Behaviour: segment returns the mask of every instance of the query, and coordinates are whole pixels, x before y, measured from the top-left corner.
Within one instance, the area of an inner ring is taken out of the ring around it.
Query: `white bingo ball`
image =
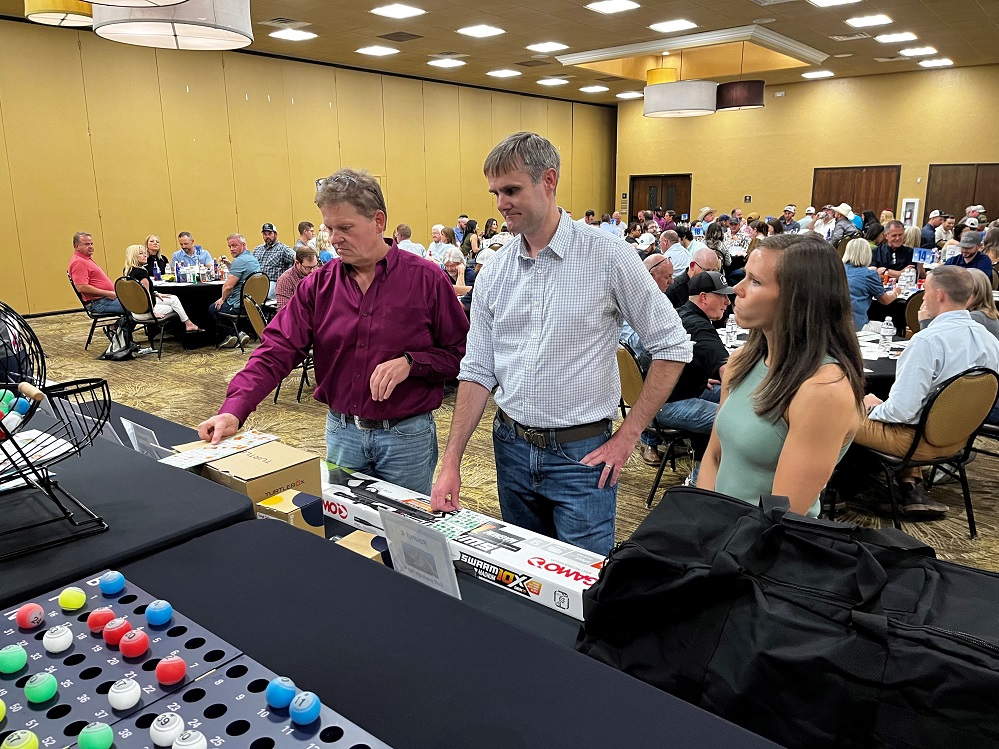
[[[111,687],[108,693],[108,700],[112,708],[116,710],[127,710],[135,706],[141,699],[141,689],[139,684],[132,678],[125,678],[115,682]]]
[[[170,747],[174,742],[185,730],[185,726],[183,720],[178,714],[171,712],[166,712],[156,717],[149,728],[150,737],[154,745],[164,747]]]
[[[206,737],[199,731],[186,731],[179,736],[177,738],[172,745],[172,749],[207,749],[208,746]]]
[[[72,645],[73,639],[73,633],[69,628],[63,625],[57,625],[48,629],[43,636],[43,646],[46,651],[53,654],[61,653],[66,650]]]

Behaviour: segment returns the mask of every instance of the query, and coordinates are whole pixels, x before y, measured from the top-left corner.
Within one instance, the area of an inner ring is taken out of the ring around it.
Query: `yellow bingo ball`
[[[59,604],[62,609],[66,611],[74,611],[83,608],[87,601],[86,593],[81,589],[77,587],[68,587],[61,592],[58,599]]]
[[[6,706],[3,700],[0,698],[0,724],[3,721],[6,714]]]
[[[0,749],[38,749],[39,743],[37,737],[32,731],[26,730],[18,730],[9,735],[0,746]]]

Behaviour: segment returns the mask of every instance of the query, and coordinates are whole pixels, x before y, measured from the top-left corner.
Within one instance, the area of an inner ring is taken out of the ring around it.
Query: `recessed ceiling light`
[[[681,19],[674,20],[657,23],[649,26],[650,29],[662,33],[667,33],[697,28],[697,24]]]
[[[482,24],[474,26],[466,27],[457,30],[457,33],[477,38],[485,38],[498,35],[505,33],[505,31],[496,27]]]
[[[921,66],[930,68],[935,67],[940,67],[953,65],[953,61],[948,58],[934,58],[936,59],[923,60],[918,63]]]
[[[269,36],[275,38],[291,41],[303,41],[316,38],[318,35],[312,32],[305,31],[298,29],[292,29],[283,29],[270,33]]]
[[[644,93],[637,91],[628,91],[620,93],[615,96],[620,99],[631,99],[644,98]]]
[[[856,28],[861,28],[891,24],[893,21],[889,16],[881,14],[867,16],[857,17],[846,19],[846,23]]]
[[[801,74],[803,78],[810,79],[826,78],[831,77],[835,75],[832,71],[822,70],[813,71]]]
[[[383,46],[374,45],[374,46],[364,47],[356,50],[357,53],[374,56],[385,56],[398,53],[399,50]]]
[[[842,53],[838,54],[832,56],[835,58],[848,58],[853,56],[853,53]]]
[[[763,17],[761,18],[753,19],[752,24],[767,24],[775,22],[778,19],[771,17]]]
[[[564,85],[568,83],[568,80],[563,78],[548,78],[544,79],[540,79],[536,82],[540,85],[549,86],[553,86]]]
[[[808,0],[808,2],[817,7],[823,8],[849,4],[860,2],[860,0]]]
[[[545,42],[527,46],[526,49],[541,53],[548,53],[563,50],[568,48],[568,45],[563,44],[556,42]]]
[[[500,69],[487,72],[487,75],[494,77],[501,78],[514,77],[522,75],[522,72],[514,70],[508,69]]]
[[[387,5],[373,9],[369,12],[382,16],[395,19],[403,19],[425,14],[426,10],[398,3]]]
[[[663,53],[662,51],[662,56],[669,56],[670,54],[670,52],[668,51],[664,51]]]
[[[591,85],[579,89],[580,92],[589,93],[599,93],[608,91],[610,89],[608,87],[599,85]]]
[[[462,60],[450,58],[440,59],[432,60],[427,63],[429,65],[444,68],[451,68],[463,66],[467,63]]]
[[[900,56],[913,57],[930,55],[938,53],[935,47],[929,46],[918,47],[903,49],[899,51]]]
[[[893,43],[911,41],[915,41],[918,37],[914,34],[910,32],[900,32],[900,33],[877,35],[874,39],[881,43]]]
[[[630,0],[599,0],[601,1],[588,4],[584,7],[603,14],[613,14],[633,9],[640,8],[639,4]]]

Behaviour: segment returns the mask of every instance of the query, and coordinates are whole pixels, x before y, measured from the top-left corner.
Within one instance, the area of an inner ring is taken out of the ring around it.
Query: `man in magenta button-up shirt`
[[[198,426],[200,436],[215,443],[235,432],[256,407],[312,350],[316,377],[315,398],[330,407],[327,422],[327,460],[345,469],[360,471],[428,495],[438,454],[433,411],[441,405],[445,381],[457,377],[469,324],[447,276],[437,266],[382,240],[388,216],[379,184],[367,173],[343,169],[322,182],[316,200],[339,256],[304,279],[287,305],[275,316],[244,369],[233,378],[219,414]]]

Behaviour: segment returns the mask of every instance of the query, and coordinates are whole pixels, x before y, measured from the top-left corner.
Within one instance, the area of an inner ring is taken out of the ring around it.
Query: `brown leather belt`
[[[574,427],[555,429],[546,429],[527,427],[516,422],[500,409],[497,409],[497,415],[503,423],[514,428],[515,434],[534,446],[545,449],[557,444],[566,444],[598,436],[606,431],[610,424],[609,420],[604,420]]]
[[[362,418],[355,415],[342,414],[330,408],[330,413],[336,418],[345,418],[348,423],[353,423],[358,429],[367,430],[387,430],[392,428],[402,421],[407,419],[398,418],[382,420],[377,420]]]

